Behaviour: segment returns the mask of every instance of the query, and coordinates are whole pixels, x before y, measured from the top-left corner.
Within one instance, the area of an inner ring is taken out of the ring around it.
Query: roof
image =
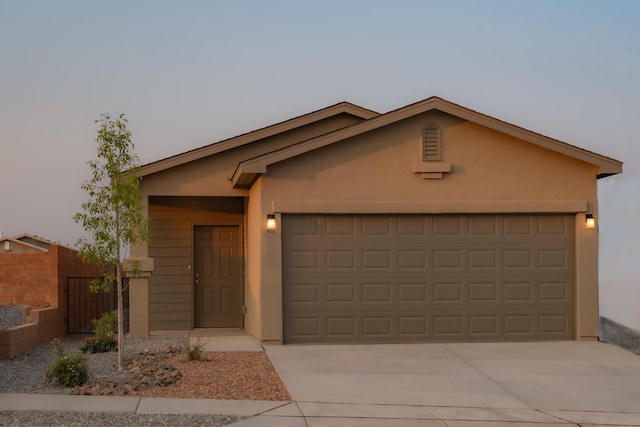
[[[40,245],[29,242],[24,241],[19,239],[18,237],[22,237],[26,235],[22,235],[15,238],[0,238],[0,243],[6,242],[10,242],[14,244],[32,249],[36,250],[43,253],[48,253],[50,248],[48,247],[44,247]]]
[[[379,113],[348,102],[340,102],[340,103],[272,125],[234,137],[164,159],[144,165],[138,171],[138,175],[142,177],[197,160],[260,140],[335,116],[342,114],[348,114],[366,120],[379,115]]]
[[[348,102],[343,102],[263,128],[142,166],[137,172],[142,177],[207,157],[334,116],[345,113],[361,118],[361,122],[270,152],[247,159],[239,163],[231,179],[235,188],[250,188],[260,175],[266,173],[268,166],[332,144],[400,121],[433,110],[438,110],[539,146],[594,165],[598,168],[597,179],[622,172],[622,162],[525,129],[437,97],[431,97],[426,99],[386,113],[380,114]]]
[[[598,170],[597,177],[601,178],[622,172],[622,162],[539,134],[458,105],[438,97],[433,97],[371,118],[363,122],[272,152],[243,161],[237,167],[232,179],[235,188],[249,188],[256,181],[260,174],[266,173],[268,166],[345,139],[353,137],[432,110],[438,110],[534,144],[597,166]]]
[[[23,234],[14,237],[14,239],[31,245],[40,247],[44,249],[50,249],[50,245],[56,243],[49,240],[41,237],[23,233]]]

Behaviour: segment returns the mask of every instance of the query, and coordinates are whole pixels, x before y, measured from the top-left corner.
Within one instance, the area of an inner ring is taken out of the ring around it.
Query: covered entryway
[[[194,276],[195,328],[240,328],[242,324],[242,266],[241,239],[239,227],[235,226],[197,226],[195,230],[194,240],[195,244]]]
[[[575,338],[575,295],[574,215],[283,215],[283,328],[285,342],[406,342],[437,341],[521,341]]]

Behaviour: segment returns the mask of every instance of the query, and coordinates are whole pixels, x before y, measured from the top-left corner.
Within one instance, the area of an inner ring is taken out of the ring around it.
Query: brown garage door
[[[404,342],[437,341],[518,341],[574,338],[574,216],[562,215],[283,215],[283,309],[285,342]]]

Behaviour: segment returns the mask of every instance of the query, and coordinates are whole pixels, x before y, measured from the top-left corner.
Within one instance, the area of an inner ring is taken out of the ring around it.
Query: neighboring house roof
[[[9,242],[15,245],[18,245],[44,253],[48,253],[50,248],[45,248],[41,246],[23,241],[19,240],[15,238],[2,238],[0,241],[0,252],[4,252],[4,242]]]
[[[235,148],[272,136],[342,114],[348,114],[366,120],[379,115],[378,113],[348,102],[342,102],[337,104],[275,124],[231,138],[189,151],[142,166],[138,173],[141,177],[155,173],[193,161]]]
[[[438,110],[534,144],[597,166],[598,170],[597,177],[601,178],[622,172],[622,162],[542,135],[477,112],[437,97],[432,97],[427,99],[387,113],[378,115],[360,123],[283,148],[279,150],[261,155],[241,162],[234,173],[232,179],[235,188],[250,188],[260,175],[266,172],[268,166],[348,138],[353,137],[432,110]]]
[[[15,236],[14,239],[19,241],[43,248],[49,250],[51,245],[56,243],[49,240],[42,238],[38,236],[34,236],[29,234],[20,234],[22,235]]]

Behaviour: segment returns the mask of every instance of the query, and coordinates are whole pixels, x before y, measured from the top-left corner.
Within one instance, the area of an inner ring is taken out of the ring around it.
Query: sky
[[[640,259],[640,157],[638,126],[640,101],[640,1],[630,0],[451,0],[435,1],[325,0],[147,1],[39,0],[0,0],[0,173],[0,229],[6,237],[29,232],[72,247],[86,233],[71,219],[88,197],[79,187],[90,176],[86,162],[95,158],[96,121],[102,113],[126,113],[137,153],[145,164],[344,101],[383,113],[435,95],[513,124],[624,162],[624,174],[599,180],[600,278],[610,289],[602,299],[609,312],[627,303],[637,308],[624,323],[640,326],[638,267]],[[628,291],[639,299],[628,298]]]

